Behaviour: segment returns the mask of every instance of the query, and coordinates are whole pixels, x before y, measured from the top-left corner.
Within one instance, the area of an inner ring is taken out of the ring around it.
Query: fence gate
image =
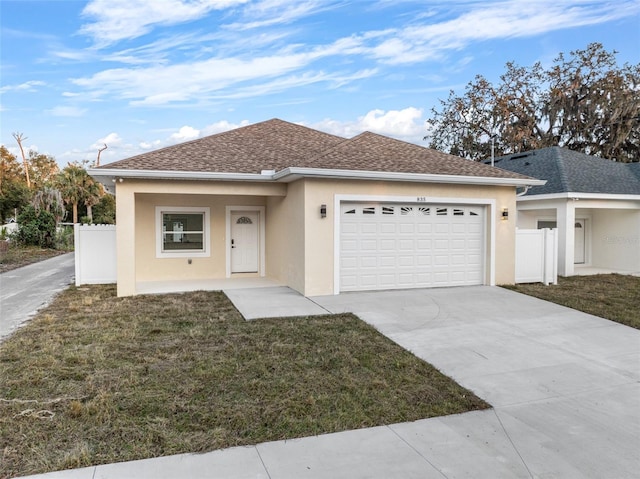
[[[540,282],[546,284],[557,284],[558,242],[557,229],[516,229],[516,262],[515,283],[531,283]]]
[[[85,284],[95,284],[116,283],[116,225],[86,225],[74,224],[75,263],[75,281],[76,287]]]

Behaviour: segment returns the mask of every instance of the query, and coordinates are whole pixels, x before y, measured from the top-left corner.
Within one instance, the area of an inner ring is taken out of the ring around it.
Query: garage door
[[[340,254],[340,291],[371,290],[484,284],[484,260],[485,214],[483,206],[467,205],[413,204],[383,204],[341,203]]]

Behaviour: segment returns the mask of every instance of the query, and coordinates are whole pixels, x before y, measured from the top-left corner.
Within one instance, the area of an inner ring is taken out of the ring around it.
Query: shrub
[[[50,213],[44,210],[37,211],[33,206],[26,206],[18,217],[18,230],[11,236],[15,241],[26,246],[30,245],[45,248],[55,248],[56,224],[55,217]]]

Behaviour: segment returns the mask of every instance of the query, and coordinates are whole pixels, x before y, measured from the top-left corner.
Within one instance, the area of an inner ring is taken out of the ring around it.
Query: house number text
[[[426,197],[422,196],[418,196],[417,198],[417,202],[426,202]]]

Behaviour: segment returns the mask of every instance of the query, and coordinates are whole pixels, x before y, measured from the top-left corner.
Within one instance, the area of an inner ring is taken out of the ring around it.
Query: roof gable
[[[528,195],[568,193],[627,194],[640,194],[640,174],[634,172],[634,169],[640,171],[632,164],[621,163],[559,147],[550,147],[523,153],[508,155],[496,158],[494,163],[496,167],[536,178],[547,180],[545,185],[532,187]]]
[[[517,173],[502,170],[413,144],[368,132],[363,133],[351,139],[347,139],[277,119],[270,120],[153,151],[101,166],[93,171],[123,170],[136,171],[187,172],[245,174],[259,174],[264,170],[280,171],[289,168],[297,168],[380,172],[437,175],[450,175],[521,180],[529,178]]]
[[[235,173],[259,173],[263,170],[281,169],[303,161],[310,156],[314,156],[346,140],[340,137],[277,119],[272,119],[267,121],[235,129],[153,151],[104,165],[100,169],[146,170]]]

